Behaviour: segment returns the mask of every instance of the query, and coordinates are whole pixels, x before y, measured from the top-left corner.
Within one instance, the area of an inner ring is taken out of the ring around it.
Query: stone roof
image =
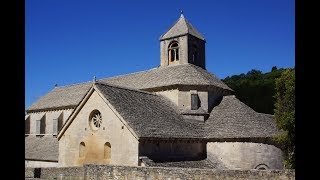
[[[45,110],[53,109],[70,108],[75,108],[81,100],[92,85],[93,84],[88,82],[86,83],[76,84],[67,86],[57,87],[55,88],[35,102],[27,109],[27,113],[28,111]]]
[[[119,87],[112,86],[98,81],[95,85],[98,89],[117,111],[140,138],[200,138],[202,135],[202,129],[200,124],[196,122],[188,122],[183,119],[176,108],[170,101],[163,97],[152,93]]]
[[[181,65],[178,65],[154,68],[149,70],[108,78],[101,79],[100,81],[119,86],[136,89],[149,89],[153,88],[170,86],[175,85],[185,85],[206,86],[210,86],[215,87],[226,90],[231,92],[232,90],[218,78],[214,75],[200,67],[190,64],[185,64]],[[75,107],[79,103],[91,86],[92,82],[83,83],[67,86],[57,87],[42,97],[28,108],[26,112],[53,108],[70,107]]]
[[[192,64],[183,64],[181,65],[176,65],[161,67],[156,68],[148,70],[125,75],[102,79],[102,81],[116,85],[127,87],[135,89],[149,89],[158,87],[162,87],[174,85],[181,85],[212,86],[231,91],[233,90],[230,88],[218,78],[214,75],[200,67],[196,66]]]
[[[205,123],[205,137],[210,139],[211,138],[248,138],[271,137],[279,132],[274,121],[273,115],[267,114],[259,113],[255,111],[248,106],[243,103],[233,95],[223,96],[222,100],[217,106],[213,108],[208,119]]]
[[[59,154],[58,142],[57,138],[52,136],[53,135],[48,136],[44,136],[38,137],[32,135],[28,135],[30,136],[25,137],[25,159],[28,160],[33,160],[52,161],[58,161],[58,152]]]
[[[189,34],[194,36],[200,39],[205,40],[205,39],[202,34],[193,27],[181,13],[181,15],[180,17],[169,30],[160,37],[160,40],[162,40],[166,39],[183,35]]]

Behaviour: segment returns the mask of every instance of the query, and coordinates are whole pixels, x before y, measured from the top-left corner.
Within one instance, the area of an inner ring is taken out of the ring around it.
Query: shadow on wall
[[[207,152],[207,160],[208,160],[218,169],[228,169],[224,163],[215,155],[211,153]]]

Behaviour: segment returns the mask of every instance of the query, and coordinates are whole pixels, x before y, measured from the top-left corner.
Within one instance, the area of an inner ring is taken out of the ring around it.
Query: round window
[[[92,130],[98,130],[100,127],[102,123],[102,118],[101,113],[97,110],[96,110],[92,112],[89,120],[89,123]]]

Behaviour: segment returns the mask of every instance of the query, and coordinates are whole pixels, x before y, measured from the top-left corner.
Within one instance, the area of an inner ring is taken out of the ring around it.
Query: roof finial
[[[180,10],[181,15],[180,16],[180,17],[184,17],[183,12],[183,10]]]

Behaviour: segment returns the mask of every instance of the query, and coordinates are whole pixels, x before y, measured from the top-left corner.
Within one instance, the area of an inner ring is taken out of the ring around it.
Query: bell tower
[[[160,37],[160,66],[163,67],[172,65],[185,64],[192,64],[201,67],[205,70],[205,39],[187,20],[181,12],[180,18],[175,22],[173,26]]]

